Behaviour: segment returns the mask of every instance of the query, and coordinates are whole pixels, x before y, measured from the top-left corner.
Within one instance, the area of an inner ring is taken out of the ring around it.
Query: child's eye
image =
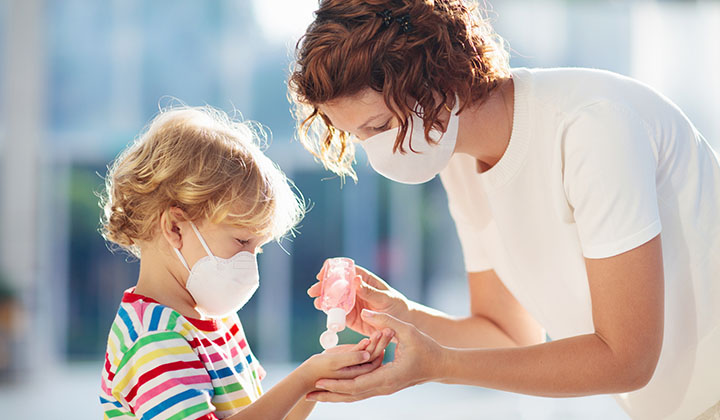
[[[240,245],[245,246],[248,244],[249,244],[250,240],[248,240],[236,239],[236,240]]]

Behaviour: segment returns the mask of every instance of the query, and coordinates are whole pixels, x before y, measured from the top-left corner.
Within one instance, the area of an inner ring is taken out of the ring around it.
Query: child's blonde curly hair
[[[140,257],[139,242],[152,240],[157,232],[160,216],[174,206],[182,209],[190,221],[197,222],[207,219],[213,223],[225,223],[249,229],[256,235],[278,239],[292,230],[304,215],[305,207],[302,198],[294,193],[294,187],[279,168],[260,150],[259,143],[264,136],[260,127],[251,123],[234,121],[223,112],[208,106],[176,108],[162,111],[139,138],[118,156],[108,169],[101,201],[103,210],[101,232],[104,238]]]

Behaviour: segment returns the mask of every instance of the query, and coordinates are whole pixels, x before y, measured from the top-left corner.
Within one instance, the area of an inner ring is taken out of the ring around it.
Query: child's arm
[[[332,350],[312,356],[286,377],[249,406],[233,416],[227,418],[227,420],[252,420],[256,419],[271,420],[278,420],[287,419],[298,420],[305,419],[313,409],[314,404],[304,400],[305,395],[315,389],[314,385],[316,381],[322,378],[349,379],[369,372],[377,368],[382,362],[383,351],[393,336],[375,335],[369,340],[365,339],[353,346],[340,346]]]

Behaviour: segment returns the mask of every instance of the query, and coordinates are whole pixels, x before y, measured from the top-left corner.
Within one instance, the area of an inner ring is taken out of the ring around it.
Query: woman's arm
[[[348,326],[361,334],[370,335],[377,329],[364,321],[360,315],[363,309],[386,313],[403,321],[411,323],[443,345],[464,348],[510,347],[540,343],[544,341],[545,332],[504,286],[493,270],[468,274],[471,303],[471,316],[456,318],[408,299],[373,273],[361,267],[355,266],[359,278],[356,303],[352,311],[348,314],[347,321]],[[315,306],[319,309],[320,282],[309,287],[308,294],[315,299]],[[317,278],[322,279],[322,269]]]
[[[660,354],[663,336],[664,286],[661,241],[658,235],[646,244],[618,256],[602,259],[586,259],[593,311],[594,333],[520,349],[486,350],[487,351],[447,349],[443,351],[448,375],[447,382],[473,384],[511,391],[544,396],[577,396],[604,393],[621,393],[641,388],[651,379]]]
[[[468,384],[534,395],[551,396],[578,396],[594,394],[627,392],[643,387],[651,378],[659,357],[663,336],[664,286],[661,242],[659,235],[645,244],[625,253],[605,259],[588,259],[586,263],[593,308],[594,333],[526,347],[491,349],[457,349],[443,346],[410,324],[385,314],[367,312],[364,319],[378,328],[389,327],[395,329],[401,357],[375,371],[351,380],[320,380],[316,386],[329,392],[314,392],[308,397],[320,401],[354,401],[377,395],[385,395],[416,384],[431,381]]]
[[[460,348],[485,348],[525,346],[545,342],[545,331],[532,317],[507,289],[494,271],[468,273],[471,315],[466,317],[452,317],[440,311],[413,302],[409,303],[409,313],[405,320],[430,336],[444,346]]]

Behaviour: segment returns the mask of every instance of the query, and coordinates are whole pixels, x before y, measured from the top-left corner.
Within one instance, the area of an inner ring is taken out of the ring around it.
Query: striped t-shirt
[[[262,393],[261,380],[265,373],[249,348],[237,314],[221,319],[202,320],[184,317],[174,310],[151,299],[134,293],[134,289],[129,289],[124,295],[109,335],[104,367],[102,373],[100,400],[104,411],[104,418],[116,420],[141,418],[145,420],[220,419],[230,416],[257,399]]]

